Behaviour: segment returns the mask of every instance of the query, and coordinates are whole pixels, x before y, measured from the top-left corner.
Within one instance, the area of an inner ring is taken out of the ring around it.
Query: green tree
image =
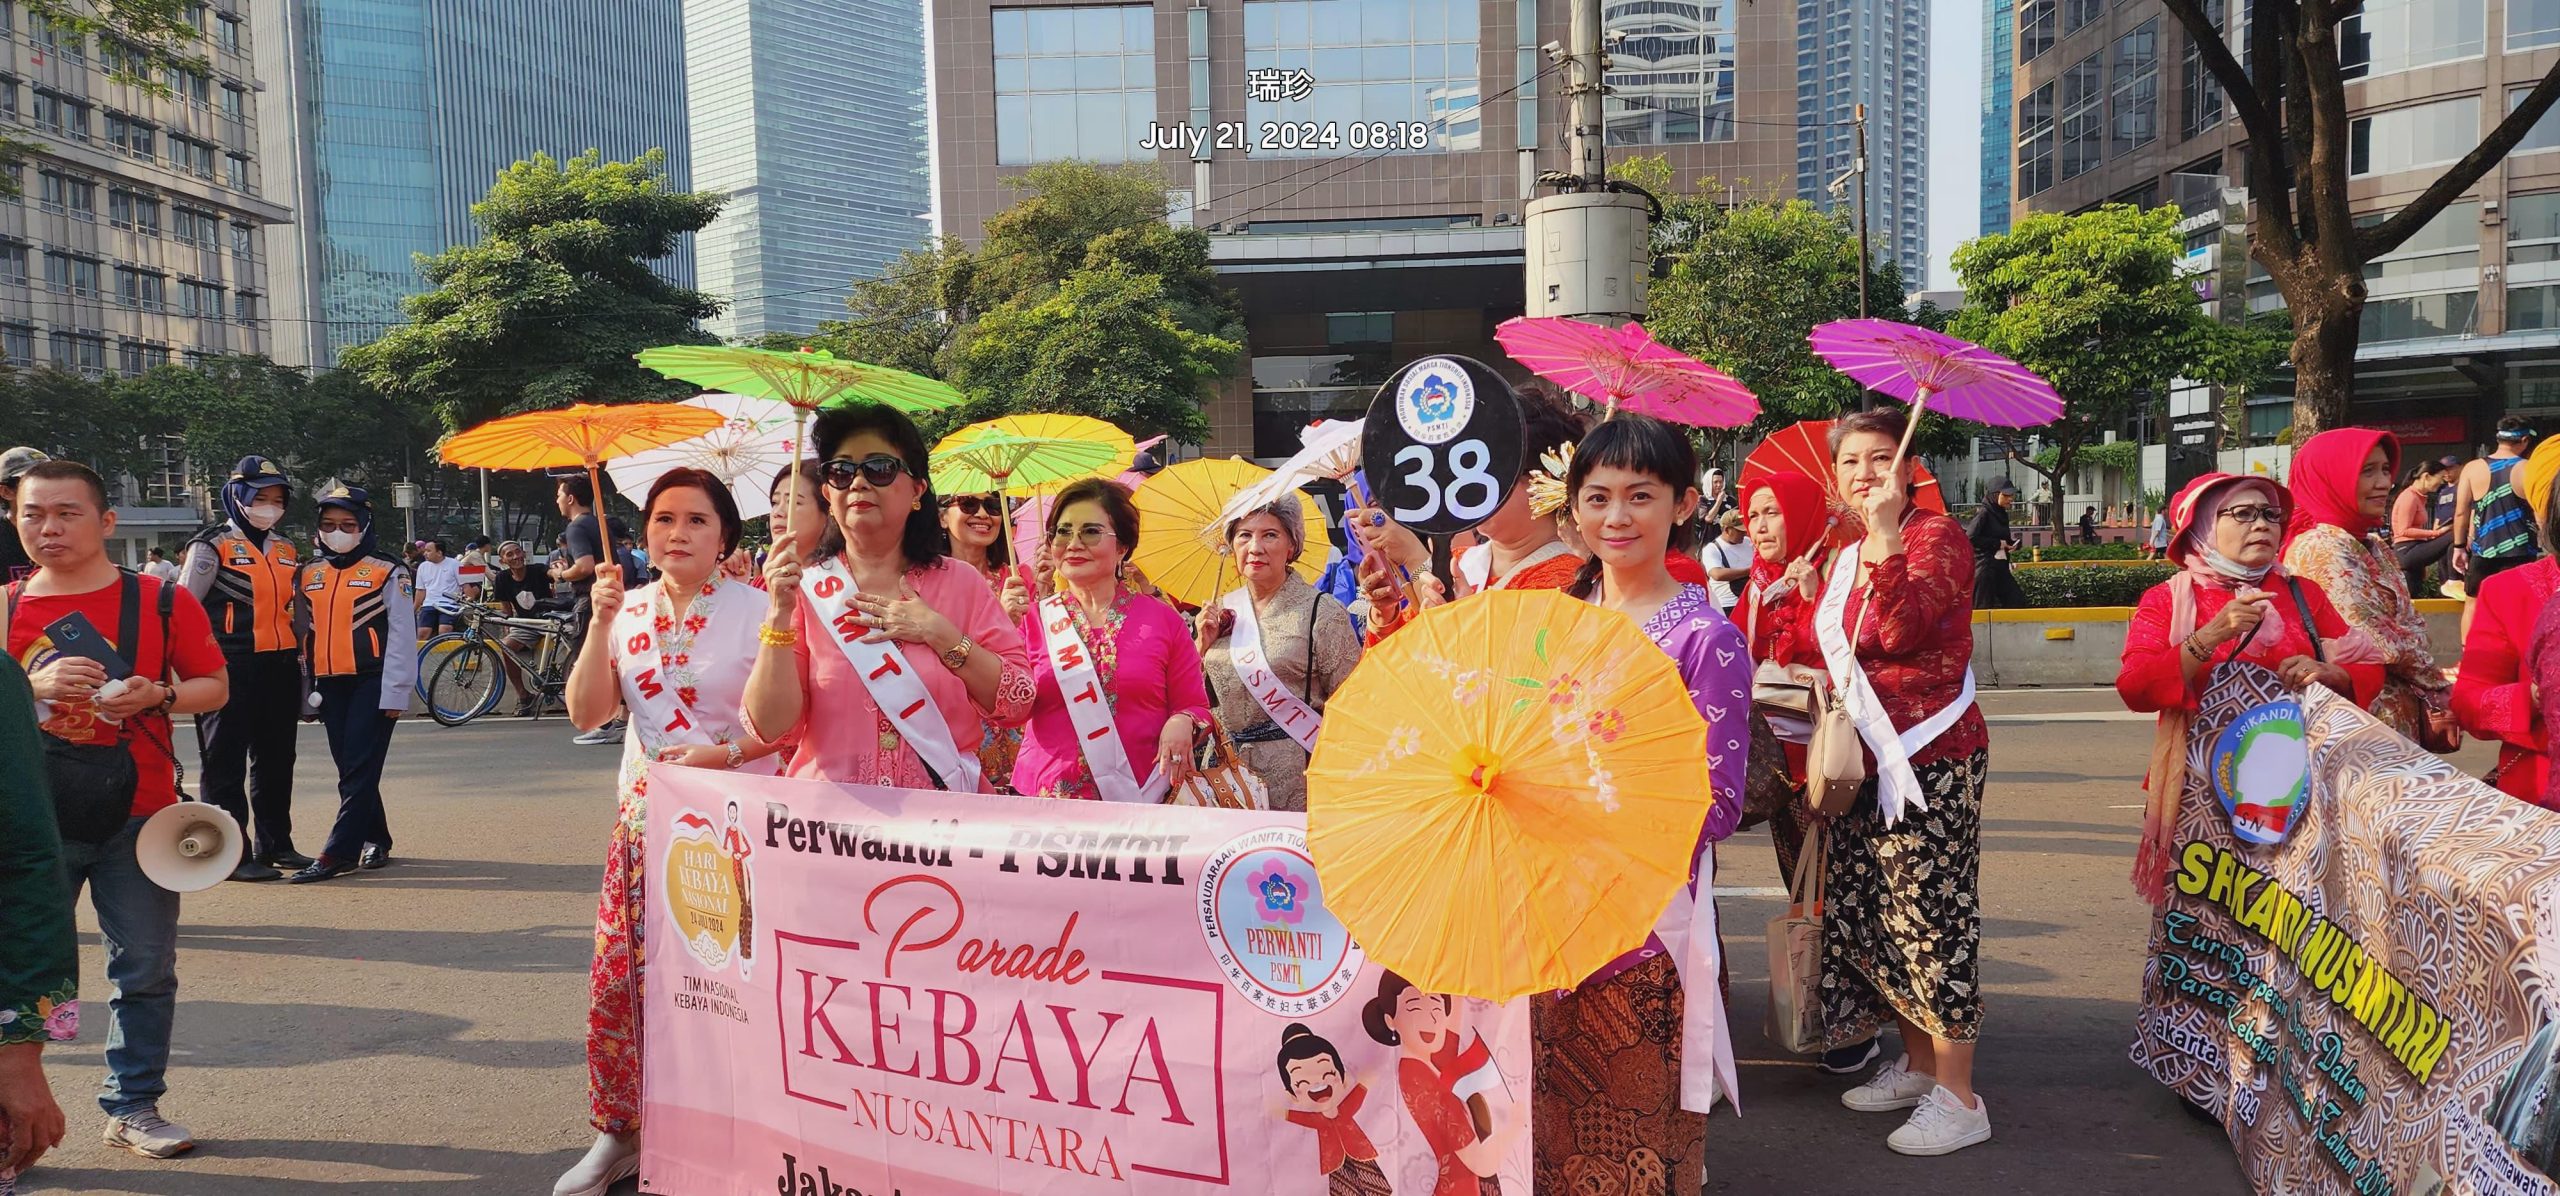
[[[680,235],[706,227],[726,200],[719,194],[677,191],[666,176],[664,151],[652,150],[632,162],[606,162],[593,150],[562,163],[542,154],[507,168],[472,213],[484,239],[418,260],[431,289],[402,301],[411,322],[342,355],[342,364],[384,393],[430,402],[449,427],[462,428],[508,412],[563,406],[571,402],[618,402],[681,397],[691,389],[639,367],[632,357],[640,349],[664,344],[712,342],[695,323],[719,312],[720,302],[698,291],[672,285],[647,266],[673,251]]]
[[[143,463],[142,442],[138,429],[147,426],[135,418],[106,383],[74,373],[50,369],[34,370],[0,369],[0,449],[22,445],[35,447],[52,456],[86,462],[110,477],[138,470]]]
[[[2502,161],[2560,98],[2560,63],[2552,64],[2532,88],[2507,106],[2491,132],[2386,219],[2370,223],[2357,219],[2349,189],[2358,109],[2350,106],[2338,27],[2364,8],[2362,0],[2244,0],[2207,6],[2208,0],[2166,0],[2165,8],[2183,27],[2246,130],[2246,147],[2237,148],[2250,201],[2250,250],[2286,301],[2293,321],[2290,355],[2295,373],[2295,427],[2300,437],[2347,424],[2369,263],[2399,247]],[[2222,27],[2224,13],[2249,13],[2245,65],[2232,51]]]
[[[136,428],[151,428],[176,439],[184,451],[189,482],[202,489],[217,488],[242,456],[265,455],[292,474],[296,473],[295,444],[301,429],[289,392],[298,388],[299,375],[262,359],[233,357],[208,361],[199,366],[167,365],[113,385]]]
[[[1965,291],[1965,305],[1950,318],[1950,332],[2014,359],[2052,384],[2066,402],[2063,418],[2037,431],[2052,447],[2048,454],[2018,461],[2047,480],[2058,499],[2073,468],[2108,432],[2118,431],[2175,376],[2228,387],[2249,388],[2281,359],[2282,343],[2254,328],[2226,326],[2211,317],[2180,265],[2184,252],[2179,210],[2114,204],[2079,214],[2037,214],[2021,220],[2007,233],[1984,236],[1958,248],[1952,261]]]
[[[1115,265],[1078,271],[1050,293],[1015,300],[979,319],[957,354],[953,381],[971,394],[961,418],[971,421],[1022,411],[1062,412],[1105,419],[1140,438],[1161,433],[1191,443],[1204,439],[1208,429],[1199,398],[1204,385],[1234,369],[1243,352],[1241,342],[1188,328],[1174,315],[1163,279]]]
[[[878,276],[856,280],[847,299],[848,317],[828,322],[809,335],[770,334],[760,340],[762,347],[785,350],[806,346],[827,349],[839,357],[879,364],[938,379],[944,376],[943,354],[965,319],[965,297],[957,293],[973,255],[958,238],[946,238],[902,254]]]

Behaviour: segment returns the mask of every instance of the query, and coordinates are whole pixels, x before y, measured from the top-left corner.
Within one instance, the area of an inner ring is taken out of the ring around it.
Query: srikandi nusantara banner
[[[662,766],[649,792],[642,1190],[674,1196],[937,1196],[983,1193],[1267,1193],[1312,1196],[1528,1196],[1529,1018],[1525,1000],[1502,1005],[1423,992],[1364,957],[1327,906],[1307,852],[1302,815],[992,797],[837,785]]]
[[[2265,670],[2235,665],[2218,672],[2193,725],[2168,900],[2152,931],[2133,1062],[2221,1119],[2259,1193],[2551,1196],[2560,1162],[2560,818],[2461,774],[2324,688],[2296,695]]]

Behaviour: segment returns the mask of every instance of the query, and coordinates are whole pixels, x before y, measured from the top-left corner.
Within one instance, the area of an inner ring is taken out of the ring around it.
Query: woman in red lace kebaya
[[[1870,1112],[1913,1110],[1887,1144],[1900,1154],[1942,1155],[1989,1139],[1988,1107],[1972,1090],[1972,1065],[1981,1016],[1978,874],[1980,816],[1989,745],[1970,673],[1973,555],[1965,530],[1953,520],[1910,503],[1915,463],[1899,453],[1906,419],[1898,409],[1854,413],[1835,422],[1831,435],[1834,492],[1866,529],[1861,540],[1821,571],[1800,560],[1787,573],[1798,593],[1820,596],[1799,605],[1795,641],[1847,696],[1870,761],[1870,780],[1851,812],[1832,823],[1826,843],[1823,1005],[1827,1040],[1835,1048],[1871,1037],[1887,1015],[1898,1024],[1906,1054],[1842,1097],[1849,1109]]]
[[[2560,436],[2546,441],[2513,475],[2532,511],[2545,552],[2537,561],[2491,576],[2472,597],[2471,617],[2452,693],[2453,710],[2463,731],[2500,742],[2498,762],[2489,778],[2502,792],[2547,808],[2560,809],[2560,799],[2547,784],[2546,727],[2535,692],[2534,673],[2537,621],[2560,591],[2560,558],[2552,553],[2552,465],[2560,459]]]

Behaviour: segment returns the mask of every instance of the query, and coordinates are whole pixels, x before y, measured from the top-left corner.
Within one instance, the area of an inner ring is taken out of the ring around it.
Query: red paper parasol
[[[1829,495],[1833,477],[1828,440],[1832,420],[1809,420],[1796,423],[1773,433],[1745,458],[1735,492],[1739,493],[1759,477],[1773,472],[1788,471],[1798,472],[1823,484]],[[1943,513],[1948,509],[1941,487],[1925,463],[1915,462],[1914,504],[1922,509]]]
[[[1639,323],[1613,328],[1564,317],[1514,317],[1499,325],[1494,336],[1506,353],[1539,376],[1604,405],[1613,413],[1621,409],[1700,427],[1739,427],[1760,414],[1759,401],[1737,380],[1655,340]]]

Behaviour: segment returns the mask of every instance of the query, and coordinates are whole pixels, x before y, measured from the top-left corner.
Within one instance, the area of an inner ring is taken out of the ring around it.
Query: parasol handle
[[[1374,499],[1356,473],[1345,480],[1359,506],[1365,509],[1375,509]],[[1401,588],[1409,605],[1418,604],[1418,600],[1412,589],[1413,581],[1410,570],[1398,563],[1396,567],[1399,575]]]
[[[1897,471],[1908,453],[1931,391],[1925,386],[1916,388],[1909,412],[1909,418],[1892,466]]]
[[[615,543],[611,534],[608,515],[598,475],[598,459],[591,456],[585,462],[590,497],[594,500],[592,512],[598,523],[598,537],[604,546],[605,559],[598,564],[599,571],[608,566],[619,570],[620,566]]]
[[[807,413],[806,409],[794,406],[794,425],[785,466],[785,470],[791,481],[791,499],[788,505],[774,509],[771,523],[774,529],[773,537],[777,548],[789,535],[789,511],[796,506],[799,481],[798,468],[803,447],[802,443]]]

